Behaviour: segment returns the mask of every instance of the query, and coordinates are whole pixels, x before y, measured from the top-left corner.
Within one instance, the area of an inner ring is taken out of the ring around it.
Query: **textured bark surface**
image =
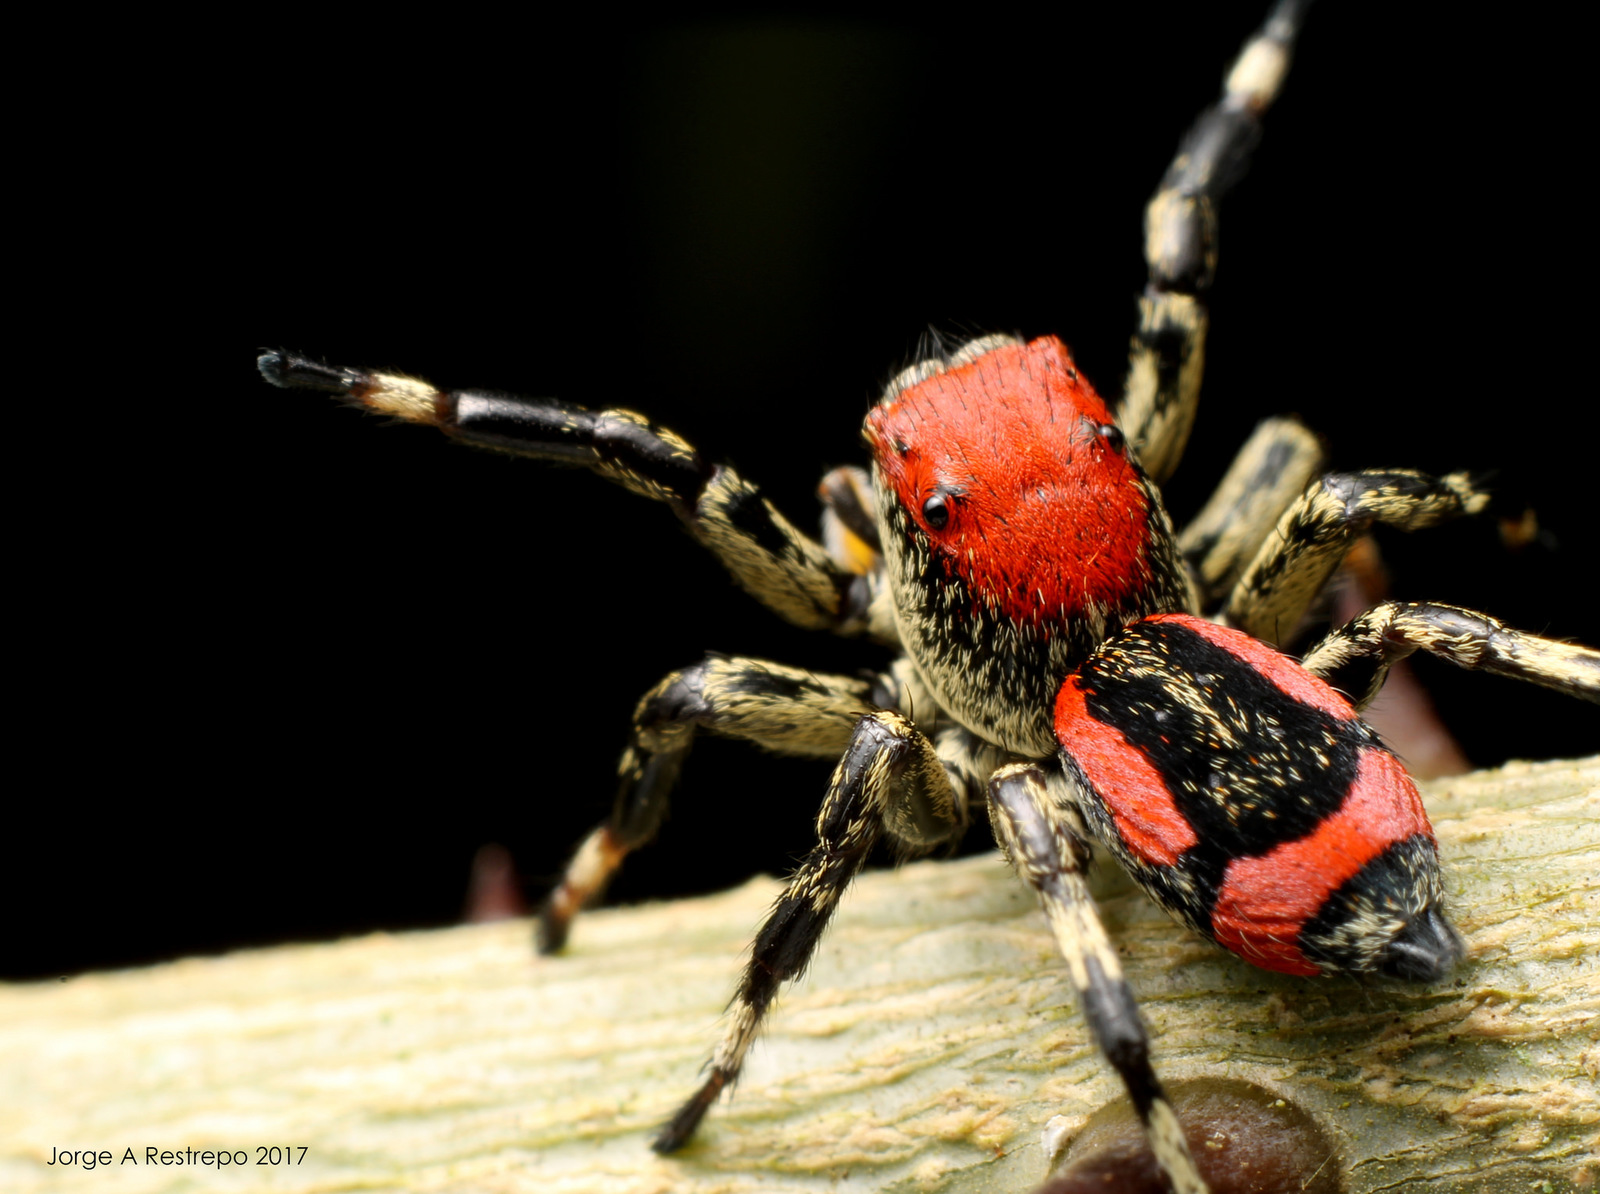
[[[783,999],[732,1100],[714,1108],[694,1146],[673,1160],[649,1152],[648,1134],[690,1090],[713,1042],[745,946],[778,885],[765,878],[713,898],[600,912],[581,920],[567,956],[535,959],[525,921],[281,948],[0,990],[0,1187],[10,1191],[346,1190],[507,1191],[1029,1191],[1047,1172],[1040,1134],[1050,1120],[1066,1138],[1118,1090],[1087,1040],[1041,917],[996,856],[869,874],[854,887],[809,976]],[[1307,1109],[1331,1131],[1351,1191],[1511,1191],[1600,1189],[1600,761],[1513,766],[1425,786],[1447,866],[1452,911],[1471,956],[1451,981],[1429,990],[1392,981],[1300,980],[1260,972],[1175,927],[1117,874],[1099,876],[1105,915],[1156,1038],[1156,1063],[1167,1079],[1222,1075],[1255,1082]],[[221,1169],[146,1163],[146,1148],[243,1150],[249,1164]],[[47,1166],[52,1148],[110,1150],[111,1166],[90,1171]],[[259,1147],[307,1146],[297,1165],[257,1166]]]

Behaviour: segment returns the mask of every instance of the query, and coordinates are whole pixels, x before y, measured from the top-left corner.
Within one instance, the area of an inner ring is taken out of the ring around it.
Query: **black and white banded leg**
[[[1294,631],[1299,621],[1359,537],[1378,524],[1411,532],[1485,510],[1490,497],[1463,472],[1437,477],[1411,470],[1369,470],[1351,473],[1329,473],[1316,480],[1283,514],[1233,587],[1223,611],[1223,621],[1269,643],[1278,644]]]
[[[842,566],[855,573],[868,574],[879,566],[882,550],[876,519],[873,483],[867,471],[855,466],[842,466],[827,473],[819,484],[818,495],[824,506],[823,527],[823,542],[832,557]]]
[[[586,838],[570,861],[562,879],[539,909],[537,945],[544,954],[561,949],[576,913],[601,892],[628,853],[652,841],[667,811],[670,795],[698,729],[747,740],[780,754],[834,759],[846,750],[861,714],[884,703],[890,694],[873,680],[817,673],[754,659],[712,655],[692,667],[670,674],[640,700],[634,715],[631,740],[620,761],[618,787],[611,816]]]
[[[1178,1194],[1205,1194],[1207,1188],[1188,1149],[1178,1120],[1149,1060],[1149,1037],[1113,947],[1098,917],[1085,877],[1091,855],[1084,829],[1069,822],[1075,815],[1061,811],[1050,797],[1044,764],[1022,763],[1005,766],[994,773],[989,786],[990,813],[997,835],[1018,874],[1037,894],[1075,986],[1086,1022],[1099,1050],[1123,1081],[1156,1158]]]
[[[282,350],[262,353],[257,366],[266,380],[280,387],[313,389],[333,393],[369,410],[434,427],[463,442],[559,464],[582,466],[637,493],[670,506],[691,533],[725,565],[740,586],[783,618],[802,627],[855,634],[864,629],[871,595],[867,577],[839,564],[824,547],[795,528],[753,485],[727,466],[709,464],[682,438],[629,410],[595,410],[551,399],[533,399],[490,390],[443,390],[406,375],[331,366]]]
[[[1217,254],[1217,206],[1224,193],[1242,176],[1261,133],[1261,118],[1279,93],[1309,0],[1280,0],[1260,30],[1248,41],[1227,75],[1221,100],[1202,114],[1185,136],[1145,213],[1145,248],[1149,280],[1139,301],[1140,321],[1131,344],[1129,368],[1117,421],[1148,475],[1159,485],[1172,474],[1181,456],[1194,419],[1203,372],[1208,313],[1205,300],[1214,279]]]
[[[928,738],[898,714],[882,712],[862,716],[835,771],[817,821],[818,844],[798,868],[760,930],[731,1008],[731,1021],[712,1058],[707,1078],[657,1136],[652,1147],[665,1154],[684,1146],[719,1093],[736,1081],[746,1054],[782,984],[801,976],[840,898],[876,843],[885,838],[907,850],[922,851],[948,840],[966,826],[966,810]]]
[[[1211,609],[1227,595],[1286,511],[1302,495],[1323,467],[1323,453],[1317,437],[1293,418],[1271,418],[1259,424],[1200,513],[1184,527],[1178,539],[1179,550],[1195,580],[1202,610]]]
[[[1379,693],[1390,666],[1421,649],[1461,666],[1540,685],[1600,704],[1600,652],[1577,644],[1564,643],[1512,629],[1486,614],[1450,605],[1415,602],[1384,602],[1331,632],[1302,656],[1301,666],[1347,694],[1358,709],[1365,708]]]

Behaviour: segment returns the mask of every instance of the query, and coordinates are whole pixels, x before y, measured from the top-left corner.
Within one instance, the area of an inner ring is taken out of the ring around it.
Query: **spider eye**
[[[1119,428],[1114,424],[1108,423],[1097,426],[1097,432],[1109,447],[1116,452],[1122,452],[1125,446],[1125,437]]]
[[[922,510],[924,519],[929,527],[934,530],[942,530],[948,525],[950,514],[948,501],[944,493],[936,492],[925,501]]]

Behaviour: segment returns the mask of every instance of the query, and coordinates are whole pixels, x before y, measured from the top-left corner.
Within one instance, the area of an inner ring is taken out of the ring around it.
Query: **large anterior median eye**
[[[929,527],[934,530],[942,530],[948,525],[950,514],[948,500],[945,494],[941,492],[936,492],[925,501],[922,511],[924,519]]]

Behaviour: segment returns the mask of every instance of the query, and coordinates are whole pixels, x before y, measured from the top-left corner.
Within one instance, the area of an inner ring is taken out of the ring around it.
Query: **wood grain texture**
[[[809,976],[784,997],[732,1100],[715,1107],[694,1146],[671,1160],[650,1153],[647,1136],[689,1091],[711,1047],[745,947],[778,885],[765,877],[711,898],[598,912],[581,920],[565,957],[535,959],[525,921],[286,947],[0,990],[0,1188],[15,1192],[237,1190],[545,1191],[650,1194],[667,1191],[1028,1191],[1047,1174],[1040,1134],[1052,1117],[1067,1136],[1117,1090],[1086,1038],[1041,915],[995,855],[868,874],[854,887]],[[1452,910],[1471,955],[1451,981],[1429,990],[1387,980],[1300,980],[1259,971],[1176,928],[1118,874],[1097,877],[1107,922],[1156,1038],[1156,1065],[1169,1080],[1212,1074],[1250,1080],[1299,1103],[1330,1128],[1352,1191],[1530,1191],[1600,1187],[1600,760],[1509,767],[1425,786],[1446,862]],[[146,1147],[245,1150],[250,1164],[222,1169],[145,1164]],[[52,1149],[110,1149],[112,1165],[90,1171],[47,1166]],[[258,1145],[307,1145],[303,1164],[256,1166]]]

